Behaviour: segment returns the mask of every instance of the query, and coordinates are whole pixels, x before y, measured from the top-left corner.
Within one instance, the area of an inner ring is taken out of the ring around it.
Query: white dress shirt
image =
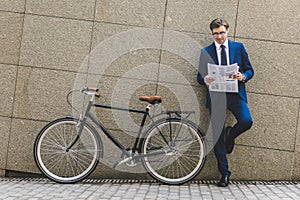
[[[222,47],[221,49],[221,44],[220,44],[215,41],[215,43],[217,54],[219,65],[221,65],[221,53]],[[228,66],[230,64],[229,57],[229,49],[228,44],[228,40],[227,38],[223,45],[225,46],[226,56]]]

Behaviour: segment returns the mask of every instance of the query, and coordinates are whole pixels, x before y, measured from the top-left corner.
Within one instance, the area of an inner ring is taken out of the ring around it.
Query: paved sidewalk
[[[254,199],[265,200],[265,199],[276,200],[300,199],[300,183],[287,183],[283,182],[277,183],[250,182],[246,184],[241,182],[233,182],[226,188],[220,188],[215,185],[214,181],[203,183],[190,182],[191,183],[178,186],[162,185],[153,181],[142,181],[100,180],[95,180],[89,179],[83,182],[72,184],[58,184],[46,179],[7,178],[0,178],[0,199],[10,200],[11,199],[67,199],[74,199],[78,200],[83,199],[96,199],[94,200],[109,199],[115,200],[124,199],[152,199],[178,199],[182,200],[187,199],[206,199],[204,200],[213,199],[219,200],[226,199],[250,199],[250,200]]]

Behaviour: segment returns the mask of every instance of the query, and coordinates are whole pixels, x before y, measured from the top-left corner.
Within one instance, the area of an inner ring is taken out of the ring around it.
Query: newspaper
[[[235,77],[238,71],[238,67],[237,63],[230,65],[226,66],[222,66],[208,63],[208,76],[213,77],[214,81],[209,85],[209,89],[210,91],[223,92],[233,92],[237,93],[238,91],[238,81]]]

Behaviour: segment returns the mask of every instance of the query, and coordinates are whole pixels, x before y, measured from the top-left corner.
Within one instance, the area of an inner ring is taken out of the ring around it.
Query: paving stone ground
[[[61,184],[55,183],[47,179],[9,178],[0,178],[0,199],[11,200],[16,199],[20,200],[25,199],[58,199],[69,200],[73,199],[80,200],[86,199],[91,200],[100,200],[105,199],[118,200],[137,199],[135,200],[146,199],[172,199],[177,200],[198,199],[209,200],[213,199],[220,200],[226,199],[231,200],[237,199],[243,200],[247,199],[252,200],[300,200],[300,183],[267,183],[253,182],[245,183],[233,182],[226,188],[220,188],[215,185],[214,182],[202,183],[198,183],[192,182],[187,184],[175,186],[168,185],[164,185],[154,182],[132,181],[134,182],[126,181],[107,180],[105,181],[86,181],[73,184]]]

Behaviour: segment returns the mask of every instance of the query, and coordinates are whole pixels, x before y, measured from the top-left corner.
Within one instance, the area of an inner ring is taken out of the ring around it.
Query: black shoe
[[[225,142],[226,146],[227,154],[231,154],[234,148],[235,143],[234,139],[230,139],[229,135],[230,131],[232,128],[231,126],[227,126],[225,131],[226,137],[224,138],[226,138]]]
[[[217,185],[220,187],[227,187],[229,183],[229,175],[222,175],[222,176]]]

